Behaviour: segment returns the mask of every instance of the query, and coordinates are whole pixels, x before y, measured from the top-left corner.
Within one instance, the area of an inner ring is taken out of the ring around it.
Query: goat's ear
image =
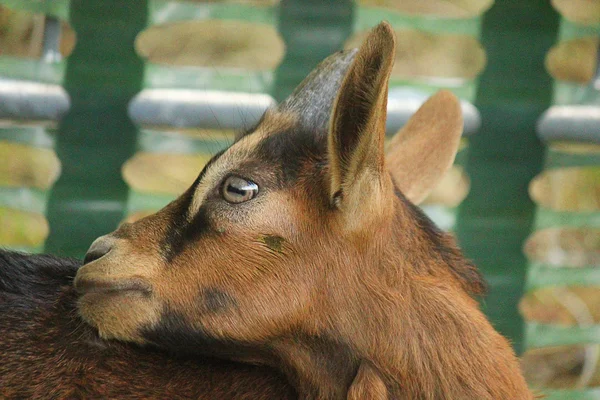
[[[387,198],[382,191],[391,188],[389,177],[385,170],[384,153],[384,144],[389,74],[392,70],[395,52],[395,40],[393,31],[389,24],[383,22],[371,31],[356,55],[341,85],[331,116],[328,144],[328,151],[330,170],[330,199],[335,206],[348,213],[354,222],[361,223],[361,216],[370,216],[378,214],[385,210],[381,202]]]
[[[397,186],[406,197],[415,204],[421,203],[435,187],[442,177],[453,164],[459,146],[463,128],[463,118],[459,100],[450,92],[444,90],[438,92],[425,102],[409,120],[406,124],[392,139],[388,147],[386,158],[386,164]]]

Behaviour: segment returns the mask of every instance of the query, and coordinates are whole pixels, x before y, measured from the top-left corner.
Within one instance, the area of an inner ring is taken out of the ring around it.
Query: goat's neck
[[[283,366],[282,370],[294,384],[303,399],[339,399],[352,398],[348,393],[356,389],[364,398],[435,399],[457,398],[466,399],[494,399],[499,398],[530,399],[531,395],[521,375],[518,363],[507,342],[490,325],[471,298],[465,293],[457,293],[455,287],[432,283],[405,288],[402,294],[386,293],[384,303],[367,305],[358,295],[351,310],[333,330],[320,334],[318,339],[307,336],[281,341],[275,346],[278,358]],[[370,375],[366,380],[366,388],[354,388],[365,366]],[[370,390],[385,392],[383,396],[373,394]]]
[[[459,284],[445,283],[452,279],[449,275],[445,281],[429,276],[421,276],[417,279],[405,280],[405,287],[395,292],[391,291],[376,304],[372,304],[363,310],[363,323],[347,326],[348,334],[357,339],[352,341],[356,357],[367,362],[387,389],[389,398],[414,399],[495,399],[499,398],[530,399],[531,395],[522,376],[519,364],[508,342],[495,331],[478,308],[477,302],[460,289]]]
[[[274,348],[277,360],[276,364],[295,387],[301,399],[312,400],[322,400],[345,399],[349,386],[354,378],[358,367],[358,361],[354,357],[351,350],[344,344],[326,337],[313,337],[306,335],[296,335],[293,337],[280,340],[275,343]]]

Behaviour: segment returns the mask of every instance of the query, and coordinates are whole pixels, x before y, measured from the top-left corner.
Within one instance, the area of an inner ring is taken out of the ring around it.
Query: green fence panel
[[[484,302],[484,309],[499,331],[510,338],[517,351],[522,350],[523,324],[516,308],[525,282],[526,260],[522,253],[522,244],[529,233],[533,222],[534,206],[527,194],[527,185],[542,166],[543,149],[536,137],[535,128],[538,116],[550,105],[552,90],[550,78],[545,72],[543,62],[546,52],[554,42],[558,26],[558,17],[547,0],[529,1],[509,0],[497,2],[483,17],[482,42],[488,54],[488,65],[480,79],[475,103],[482,116],[482,125],[479,133],[471,139],[470,156],[467,163],[467,171],[472,180],[472,190],[459,211],[457,226],[458,239],[468,257],[473,259],[485,276],[490,286],[489,293]]]
[[[542,387],[537,388],[551,399],[600,399],[600,392],[597,387],[588,387],[598,372],[597,352],[600,341],[600,324],[588,302],[596,300],[584,298],[595,288],[600,289],[600,264],[594,254],[600,253],[600,242],[593,238],[600,235],[600,209],[597,195],[600,185],[600,129],[596,115],[600,109],[600,96],[595,83],[597,76],[590,82],[554,80],[553,106],[542,115],[538,124],[538,134],[547,146],[544,169],[530,184],[529,192],[537,204],[533,231],[526,243],[525,250],[530,258],[527,276],[526,296],[523,300],[522,309],[527,317],[525,341],[528,354],[544,351],[556,351],[555,363],[560,363],[559,355],[582,347],[586,349],[583,358],[577,366],[581,371],[574,387],[561,389]],[[556,47],[578,38],[597,38],[600,33],[600,26],[579,24],[562,18]],[[572,50],[568,62],[571,68],[580,67],[582,62]],[[556,53],[550,52],[547,61],[557,62]],[[536,300],[540,295],[543,300],[552,295],[553,303]],[[564,315],[571,315],[574,323],[565,322]],[[557,73],[556,66],[548,65],[549,71]]]
[[[67,61],[64,82],[64,86],[71,98],[71,109],[59,124],[56,147],[57,153],[62,163],[62,174],[52,191],[48,206],[48,217],[51,233],[46,244],[47,252],[81,257],[95,238],[113,230],[124,216],[128,189],[120,174],[122,164],[134,152],[137,130],[127,114],[129,101],[142,89],[144,65],[131,45],[139,32],[146,26],[147,4],[143,0],[130,1],[126,3],[116,0],[106,0],[95,2],[84,0],[73,0],[70,5],[69,16],[72,27],[77,33],[77,46]]]

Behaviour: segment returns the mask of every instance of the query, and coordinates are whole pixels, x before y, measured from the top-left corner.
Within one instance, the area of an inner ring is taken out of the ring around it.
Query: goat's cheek
[[[300,284],[290,284],[291,280],[277,284],[268,283],[253,293],[247,293],[244,298],[244,302],[240,307],[240,316],[248,330],[247,335],[254,335],[256,339],[267,338],[280,335],[291,326],[297,326],[308,319],[308,308],[309,295],[304,285]]]
[[[286,309],[290,304],[284,304],[276,300],[277,292],[276,287],[269,287],[259,283],[240,285],[230,281],[221,283],[220,285],[206,286],[199,289],[195,296],[189,296],[168,302],[168,308],[178,310],[193,328],[220,339],[262,342],[280,333],[281,327],[281,322],[285,317]]]

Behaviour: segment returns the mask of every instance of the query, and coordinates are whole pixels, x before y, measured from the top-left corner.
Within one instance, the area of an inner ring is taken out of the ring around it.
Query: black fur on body
[[[297,398],[294,391],[278,374],[267,368],[240,364],[204,357],[176,357],[148,348],[100,339],[95,330],[80,320],[76,308],[77,296],[71,282],[80,265],[79,261],[44,255],[28,255],[0,250],[0,399],[105,399],[109,398],[130,399],[230,399],[260,400]]]

